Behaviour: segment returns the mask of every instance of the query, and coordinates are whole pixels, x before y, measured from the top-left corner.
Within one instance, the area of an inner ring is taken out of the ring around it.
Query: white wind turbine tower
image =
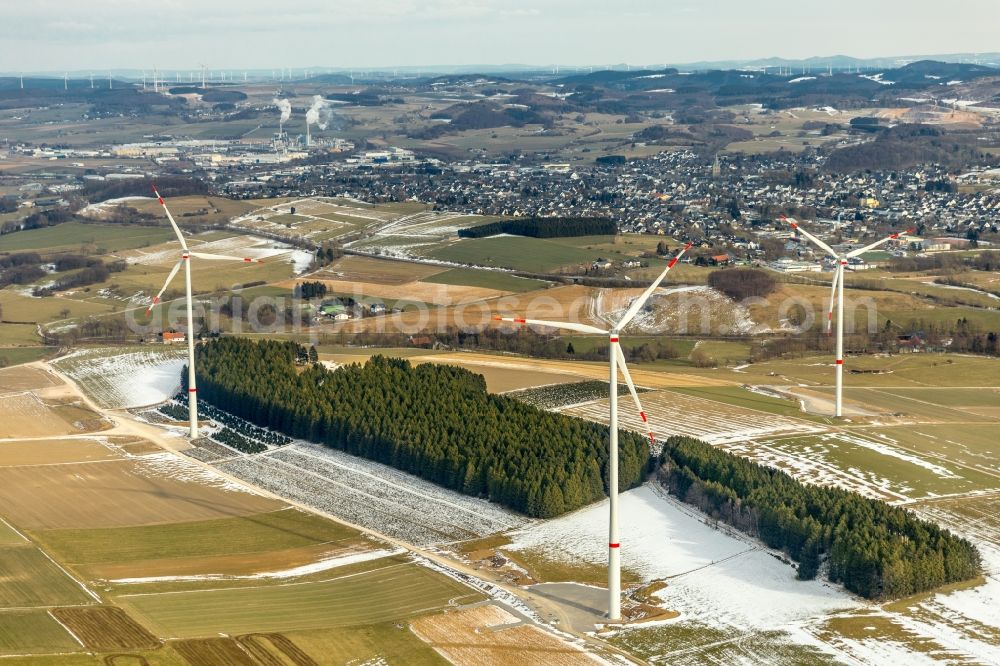
[[[238,261],[249,263],[262,263],[261,259],[243,258],[239,257],[192,252],[188,249],[185,239],[161,196],[154,185],[153,191],[164,211],[181,245],[181,256],[168,275],[163,287],[153,300],[148,309],[147,314],[151,312],[183,264],[185,271],[187,330],[186,334],[188,345],[188,388],[189,418],[189,434],[192,439],[198,438],[198,427],[194,346],[193,303],[190,258],[195,257],[200,259]]]
[[[621,621],[620,551],[618,515],[618,372],[619,368],[642,420],[646,425],[651,444],[655,441],[626,364],[624,355],[619,344],[619,334],[629,324],[680,258],[693,245],[689,243],[672,258],[664,270],[656,279],[630,306],[618,322],[609,331],[585,324],[495,316],[494,320],[564,329],[583,333],[609,335],[609,450],[608,473],[609,513],[608,588],[609,600],[608,620]]]
[[[891,240],[899,239],[901,235],[913,233],[914,229],[909,229],[904,232],[892,234],[872,244],[839,255],[826,243],[802,229],[793,218],[782,217],[799,233],[834,259],[836,266],[831,287],[831,294],[826,327],[827,335],[831,334],[831,328],[833,317],[833,309],[835,301],[837,306],[835,380],[835,417],[842,417],[843,365],[844,297],[844,272],[849,259],[857,257],[870,251]]]

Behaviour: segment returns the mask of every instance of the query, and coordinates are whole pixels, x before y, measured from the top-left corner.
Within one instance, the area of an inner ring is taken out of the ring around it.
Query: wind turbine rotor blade
[[[626,363],[625,357],[620,345],[614,345],[618,361],[618,366],[629,389],[632,398],[641,419],[646,427],[651,446],[655,444],[655,439],[651,428],[648,422],[647,416],[643,409],[637,392]]]
[[[815,245],[822,249],[834,258],[840,258],[829,245],[806,231],[799,226],[796,220],[782,216],[783,219],[789,222],[792,228],[809,240]]]
[[[841,277],[840,265],[839,262],[835,270],[831,288],[831,294],[829,303],[828,316],[826,327],[827,336],[832,334],[832,327],[833,311],[835,303],[838,283]]]
[[[186,259],[182,257],[173,267],[167,277],[163,286],[157,295],[154,297],[152,302],[147,310],[147,314],[151,313],[153,309],[159,302],[162,295],[178,272]]]
[[[190,252],[190,255],[199,259],[214,260],[237,261],[247,263],[263,263],[263,260],[246,257],[239,257],[227,255],[220,255],[195,252]]]
[[[167,217],[176,235],[180,242],[183,249],[187,251],[187,247],[186,242],[178,226],[167,207],[163,198],[159,193],[155,185],[153,185],[152,190],[161,206],[162,206]]]
[[[607,335],[608,331],[589,325],[570,322],[558,322],[510,317],[494,316],[492,320],[510,322],[525,325],[533,325],[570,330],[583,333],[594,334]]]
[[[846,256],[849,258],[854,258],[874,249],[891,240],[896,240],[905,235],[913,233],[916,230],[912,228],[900,233],[895,233],[867,246],[849,252]]]
[[[693,243],[688,243],[680,252],[669,261],[666,267],[653,283],[633,302],[616,326],[616,330],[622,330],[635,316],[659,286],[668,273],[674,266],[688,249],[692,247]]]

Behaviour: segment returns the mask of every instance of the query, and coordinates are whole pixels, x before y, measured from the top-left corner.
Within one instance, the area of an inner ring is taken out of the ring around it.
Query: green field
[[[351,627],[338,627],[335,631],[321,630],[285,632],[286,636],[297,645],[322,663],[339,664],[405,664],[409,666],[444,666],[449,663],[413,633],[405,623],[389,622],[365,626]]]
[[[923,424],[912,426],[866,428],[859,430],[872,438],[888,437],[896,445],[921,454],[936,457],[940,457],[996,475],[995,485],[1000,487],[1000,440],[997,436],[997,424],[976,424],[951,423],[947,424]]]
[[[113,306],[103,299],[97,302],[81,300],[87,294],[79,293],[79,298],[67,298],[51,296],[40,298],[23,295],[10,288],[0,290],[0,305],[3,311],[3,318],[8,321],[47,322],[63,319],[84,317],[110,312]]]
[[[247,516],[212,520],[115,528],[49,530],[32,535],[62,561],[75,565],[126,562],[153,559],[271,552],[318,544],[340,543],[358,538],[356,530],[315,515],[295,509],[282,510]]]
[[[30,363],[53,355],[58,351],[56,347],[0,347],[0,367],[4,367],[26,363]]]
[[[750,353],[751,343],[721,340],[706,340],[698,342],[697,349],[711,358],[721,365],[734,365],[744,363],[749,359]]]
[[[928,387],[926,388],[902,388],[884,389],[882,393],[887,393],[913,400],[927,401],[942,405],[954,407],[1000,407],[1000,388],[986,389],[938,388]],[[1000,376],[996,381],[1000,385]]]
[[[672,387],[670,391],[706,399],[730,405],[752,409],[779,415],[814,421],[827,422],[825,418],[802,412],[798,401],[768,396],[752,392],[740,387],[732,386],[730,387]]]
[[[4,323],[0,325],[0,345],[7,346],[25,346],[36,348],[42,341],[37,334],[37,327],[33,324],[14,324]]]
[[[798,459],[831,465],[869,486],[914,499],[957,493],[966,493],[1000,488],[1000,476],[966,467],[941,456],[940,452],[923,452],[905,449],[894,437],[894,429],[876,429],[869,434],[856,430],[804,436],[776,438],[761,443],[770,449],[792,455]]]
[[[29,543],[26,539],[22,537],[10,526],[4,521],[0,519],[0,547],[12,545],[23,545]]]
[[[81,604],[94,601],[76,582],[54,564],[38,549],[29,545],[7,546],[0,548],[0,607],[23,608],[40,606]]]
[[[496,271],[489,271],[461,268],[455,268],[420,280],[423,282],[437,284],[458,285],[493,289],[521,293],[545,288],[549,283],[543,281],[518,277],[507,273]]]
[[[31,250],[65,250],[76,249],[86,245],[113,252],[133,248],[146,247],[167,241],[174,237],[169,228],[125,225],[89,224],[74,222],[67,222],[57,226],[23,231],[0,237],[0,252],[13,252]]]
[[[190,666],[189,662],[168,646],[152,651],[141,651],[131,650],[126,653],[122,653],[114,660],[115,655],[79,653],[53,654],[43,654],[21,657],[3,657],[2,662],[3,666],[108,666],[112,663],[116,666]],[[78,650],[82,650],[78,643],[74,643]],[[112,661],[107,661],[106,657],[113,657]]]
[[[1000,359],[967,355],[928,353],[921,354],[846,356],[844,383],[848,389],[853,386],[885,387],[895,389],[902,387],[992,387],[1000,385]],[[810,383],[831,386],[834,382],[833,355],[812,355],[800,358],[771,360],[752,364],[732,378],[750,383],[769,384]],[[882,374],[850,374],[851,369],[878,371]]]
[[[80,645],[48,612],[41,610],[32,610],[28,611],[0,611],[0,655],[69,652],[80,649]]]
[[[845,388],[845,397],[857,402],[869,409],[903,415],[913,422],[965,422],[996,423],[1000,426],[1000,419],[974,415],[949,406],[945,406],[938,402],[938,394],[945,400],[954,400],[945,397],[949,390],[919,389],[911,390],[910,395],[898,393],[907,389],[881,389],[857,387]],[[1000,406],[995,393],[988,390],[979,390],[986,398],[993,396],[992,406]],[[834,389],[827,387],[817,390],[832,397]],[[976,389],[965,389],[970,392]]]
[[[141,622],[160,635],[174,637],[194,637],[267,631],[286,631],[327,628],[378,623],[403,619],[444,607],[452,598],[471,603],[482,597],[458,582],[416,564],[398,563],[387,557],[388,566],[369,572],[348,575],[322,582],[296,583],[256,588],[222,588],[165,594],[129,595],[118,597],[117,601]]]
[[[772,664],[780,666],[826,666],[839,663],[815,648],[795,644],[792,636],[778,631],[759,632],[752,634],[705,625],[697,622],[685,621],[658,627],[644,628],[640,625],[617,633],[609,639],[610,643],[639,657],[679,666],[693,666],[705,664]]]
[[[886,320],[890,320],[896,324],[907,328],[911,326],[918,327],[923,322],[947,325],[954,325],[957,319],[964,318],[973,326],[984,330],[995,331],[1000,330],[1000,310],[988,310],[980,308],[964,307],[939,307],[915,310],[911,309],[879,309],[878,318],[880,326],[884,324]],[[860,325],[864,325],[866,321],[862,309],[857,320]],[[854,292],[863,296],[864,292]]]
[[[576,266],[590,263],[599,257],[600,253],[572,247],[550,240],[511,236],[503,236],[475,239],[464,239],[432,250],[428,256],[438,260],[474,265],[497,267],[541,273],[550,272],[565,266]]]

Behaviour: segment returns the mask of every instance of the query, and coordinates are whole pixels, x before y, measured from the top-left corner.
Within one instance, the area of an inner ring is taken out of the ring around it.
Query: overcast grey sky
[[[794,58],[840,54],[863,57],[915,54],[1000,51],[1000,0],[559,0],[0,0],[0,71],[51,71],[122,68],[194,69],[201,63],[213,69],[269,68],[326,66],[359,68],[381,66],[527,63],[545,65],[684,62],[776,56]]]

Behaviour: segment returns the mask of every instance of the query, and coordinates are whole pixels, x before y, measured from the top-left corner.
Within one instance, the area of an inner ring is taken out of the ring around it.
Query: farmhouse
[[[186,335],[182,332],[175,332],[165,331],[162,335],[162,340],[164,344],[182,343],[186,341]]]

